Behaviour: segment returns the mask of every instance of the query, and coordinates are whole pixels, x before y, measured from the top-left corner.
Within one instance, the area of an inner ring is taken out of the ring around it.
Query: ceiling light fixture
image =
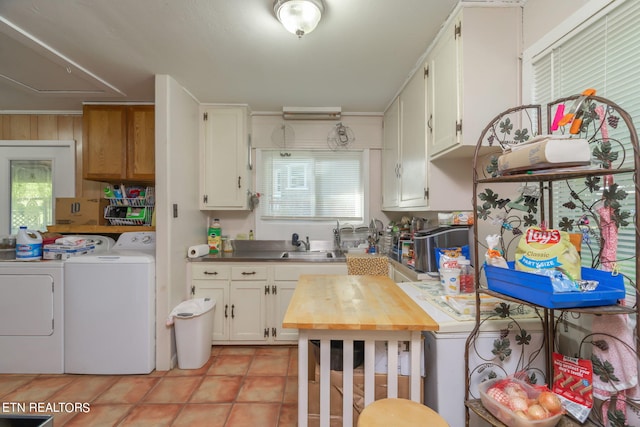
[[[274,12],[277,18],[288,31],[297,35],[299,39],[304,35],[310,33],[315,29],[321,18],[324,8],[321,0],[275,0],[274,5]]]

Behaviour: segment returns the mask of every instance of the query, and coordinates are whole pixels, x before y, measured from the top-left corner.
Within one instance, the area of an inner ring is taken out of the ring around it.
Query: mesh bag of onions
[[[479,389],[482,403],[488,411],[501,421],[511,427],[554,427],[560,420],[565,412],[559,397],[545,386],[534,386],[516,378],[505,378],[485,381],[479,385]]]

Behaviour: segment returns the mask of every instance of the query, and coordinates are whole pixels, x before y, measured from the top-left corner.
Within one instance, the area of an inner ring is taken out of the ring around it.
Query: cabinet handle
[[[402,165],[400,164],[398,164],[398,178],[401,178],[402,176]]]
[[[432,127],[433,116],[434,115],[430,114],[427,124],[429,131],[429,133],[433,133],[433,125]]]
[[[225,304],[225,310],[224,314],[225,318],[228,318],[228,304]]]
[[[231,308],[231,318],[233,319],[235,317],[234,313],[235,305],[232,305]]]
[[[277,295],[277,287],[276,285],[272,285],[272,293],[273,295]]]
[[[239,176],[238,179],[238,188],[241,188],[241,176]]]
[[[212,272],[206,271],[203,273],[206,275],[216,275],[219,273],[216,271]]]
[[[257,273],[254,271],[250,272],[243,272],[240,274],[245,275],[254,275]]]
[[[276,328],[274,327],[272,327],[272,331],[271,332],[273,337],[276,337]]]
[[[253,169],[252,155],[251,150],[252,152],[252,144],[251,135],[249,135],[248,138],[248,169],[251,170]]]
[[[268,295],[269,293],[269,286],[267,285],[266,284],[264,288],[265,290],[265,295]]]
[[[269,334],[269,332],[268,328],[265,328],[264,331],[264,338],[268,338]]]

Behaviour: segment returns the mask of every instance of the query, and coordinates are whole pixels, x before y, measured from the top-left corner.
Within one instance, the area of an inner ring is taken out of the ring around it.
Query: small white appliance
[[[122,234],[110,252],[73,258],[65,262],[64,351],[64,372],[79,374],[148,374],[155,368],[155,232],[128,232]]]

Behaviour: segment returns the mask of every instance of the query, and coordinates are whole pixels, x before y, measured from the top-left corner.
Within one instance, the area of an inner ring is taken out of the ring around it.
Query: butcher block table
[[[283,328],[297,328],[299,332],[298,355],[298,427],[306,427],[308,422],[308,344],[310,339],[320,340],[320,427],[330,426],[330,340],[343,340],[343,426],[353,426],[353,340],[365,341],[364,388],[364,406],[374,402],[375,361],[375,341],[387,341],[388,367],[398,367],[398,342],[410,341],[410,399],[420,403],[420,379],[421,331],[438,330],[438,324],[396,285],[391,278],[385,276],[331,275],[302,275],[299,280],[283,320]],[[388,397],[397,397],[398,369],[390,368],[387,373]]]

